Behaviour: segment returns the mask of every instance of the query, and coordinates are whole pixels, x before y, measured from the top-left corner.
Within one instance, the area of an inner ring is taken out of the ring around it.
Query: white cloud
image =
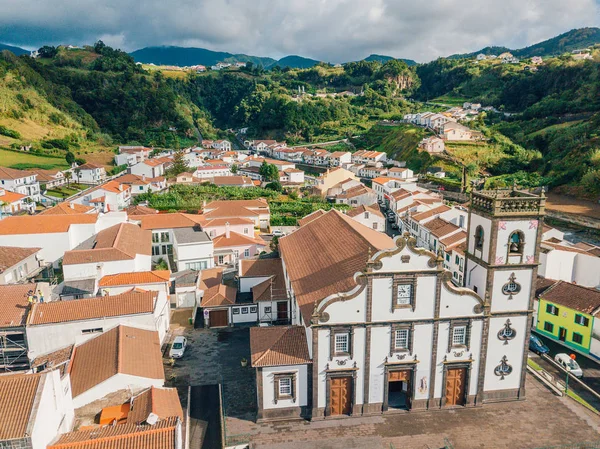
[[[201,46],[209,49],[276,57],[294,54],[335,62],[360,59],[371,53],[385,54],[424,61],[449,54],[475,50],[488,45],[520,47],[546,39],[573,28],[599,25],[600,9],[597,0],[432,0],[428,1],[386,0],[235,0],[77,0],[34,0],[26,2],[19,0],[0,0],[0,41],[34,47],[46,43],[84,44],[102,37],[110,44],[129,50],[152,45],[176,45]]]

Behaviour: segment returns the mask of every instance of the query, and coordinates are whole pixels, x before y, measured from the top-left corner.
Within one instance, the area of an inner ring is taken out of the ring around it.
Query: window
[[[450,262],[451,257],[449,253],[446,253],[446,261],[449,262]]]
[[[81,333],[85,335],[86,334],[99,333],[103,332],[103,328],[94,328],[90,329],[82,329]]]
[[[169,232],[161,232],[160,237],[161,235],[161,242],[166,243],[164,242],[169,242],[170,240]]]
[[[337,333],[339,334],[335,334],[335,353],[348,353],[349,351],[349,334],[347,333]]]
[[[245,235],[249,234],[249,229],[245,227],[244,230],[244,234],[247,234]]]
[[[455,255],[455,264],[458,265],[460,261],[460,259],[458,255]]]
[[[159,243],[159,234],[157,233],[153,233],[152,236],[152,242],[155,243]]]
[[[580,314],[576,314],[575,317],[575,323],[583,326],[588,327],[589,325],[589,319],[586,317]]]
[[[250,313],[256,313],[257,311],[257,306],[250,306]]]
[[[235,316],[236,314],[240,314],[240,309],[238,308],[234,308],[233,307],[232,312]]]
[[[205,261],[197,261],[199,262],[194,262],[186,263],[186,269],[191,270],[197,270],[195,271],[203,270],[207,268],[207,262]]]
[[[210,237],[213,238],[216,236],[216,230],[212,229],[211,231],[210,229]]]
[[[512,273],[507,283],[503,285],[502,290],[503,294],[509,296],[509,299],[512,299],[513,295],[519,293],[521,289],[521,288],[520,284],[516,282],[516,278],[514,273]]]
[[[291,396],[292,392],[292,381],[290,377],[283,377],[279,379],[279,396]]]
[[[264,312],[267,313],[271,313],[272,309],[271,306],[267,306],[264,308]]]
[[[394,345],[396,350],[407,350],[409,349],[408,345],[409,329],[400,329],[395,331],[395,345]]]
[[[575,332],[573,332],[572,340],[573,342],[581,345],[583,342],[583,335]]]
[[[411,304],[412,294],[412,284],[401,284],[397,286],[397,292],[396,303],[399,305],[406,305]]]
[[[466,345],[466,326],[456,326],[453,328],[452,339],[452,345],[455,346],[462,346]]]
[[[478,287],[477,286],[473,286],[473,290],[476,294],[478,291]]]
[[[250,255],[250,251],[249,249],[245,249],[244,252],[244,257],[249,257]]]
[[[546,307],[546,313],[548,313],[552,315],[558,316],[559,310],[557,307],[552,304],[547,304]]]
[[[160,247],[156,246],[153,246],[152,249],[152,254],[153,256],[157,256],[160,255]]]
[[[475,231],[475,249],[479,250],[483,250],[484,236],[484,232],[482,226],[477,226],[476,230]]]
[[[224,263],[224,256],[220,255],[218,257],[218,264],[221,265]]]
[[[376,230],[378,229],[378,223],[374,222],[373,225],[373,229]]]
[[[554,326],[551,322],[547,322],[547,320],[544,324],[544,330],[548,332],[553,333],[553,330]]]
[[[369,218],[369,212],[365,212],[364,214],[364,218],[367,219]]]
[[[248,314],[249,308],[247,307],[242,307],[241,309],[241,313],[244,314]]]
[[[521,254],[523,249],[524,239],[523,234],[519,231],[515,231],[510,235],[508,244],[509,246],[509,254]]]

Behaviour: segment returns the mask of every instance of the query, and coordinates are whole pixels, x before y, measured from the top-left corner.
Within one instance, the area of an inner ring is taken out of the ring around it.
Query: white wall
[[[491,220],[478,215],[472,212],[470,227],[470,235],[468,239],[469,243],[468,251],[486,262],[491,263],[489,259],[490,254],[491,230]],[[482,226],[484,232],[483,251],[479,250],[475,250],[475,233],[478,226]]]
[[[250,292],[253,287],[267,280],[271,276],[267,276],[259,277],[261,276],[251,277],[245,277],[239,276],[239,289],[240,293],[245,293]]]
[[[129,259],[124,260],[76,264],[63,265],[64,280],[68,281],[80,279],[94,278],[99,279],[104,276],[109,275],[123,273],[134,272],[136,271],[135,260]],[[148,271],[151,269],[149,268],[143,271]]]
[[[32,449],[46,449],[47,445],[57,436],[61,433],[67,432],[71,430],[73,425],[74,415],[73,405],[70,388],[65,392],[62,385],[59,370],[53,370],[44,375],[40,381],[43,382],[42,390],[37,410],[33,411],[37,414],[33,419],[33,427],[31,433]]]
[[[214,267],[214,260],[213,253],[214,249],[212,240],[207,242],[188,244],[179,244],[175,242],[174,247],[177,257],[178,266],[179,270],[183,270],[185,267],[185,263],[204,261],[207,263],[207,268],[210,268]]]
[[[11,246],[25,248],[38,247],[42,249],[39,253],[41,259],[48,262],[57,263],[63,256],[65,251],[72,249],[68,233],[48,233],[44,234],[7,235],[0,235],[0,246]]]
[[[266,367],[262,369],[263,385],[263,409],[275,409],[297,407],[306,406],[308,403],[308,380],[307,365],[294,365],[290,366]],[[274,374],[278,373],[296,373],[296,402],[290,399],[278,400],[276,405],[274,402]]]
[[[258,309],[256,304],[247,304],[247,305],[231,307],[231,322],[234,324],[245,323],[256,322],[258,318],[258,312],[250,313],[250,307]],[[247,310],[247,313],[242,313],[242,310]],[[239,313],[235,315],[234,311],[239,311]]]
[[[105,397],[111,393],[122,390],[128,390],[135,394],[152,386],[157,387],[163,387],[164,383],[164,379],[153,379],[119,373],[95,386],[83,393],[73,399],[74,409],[78,409],[92,402]]]

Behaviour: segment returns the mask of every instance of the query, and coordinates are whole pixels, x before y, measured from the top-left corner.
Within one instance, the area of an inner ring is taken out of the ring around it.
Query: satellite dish
[[[150,413],[147,418],[146,421],[147,424],[152,425],[156,424],[159,420],[159,416],[153,413]]]

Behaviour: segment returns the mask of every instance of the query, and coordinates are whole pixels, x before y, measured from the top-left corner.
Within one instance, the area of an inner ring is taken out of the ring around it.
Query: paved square
[[[250,443],[251,449],[352,449],[357,448],[380,449],[418,449],[451,447],[455,449],[486,448],[538,448],[562,445],[572,448],[574,443],[597,442],[600,448],[600,418],[568,398],[557,398],[533,378],[527,380],[527,401],[490,404],[476,408],[399,413],[392,415],[329,420],[312,422],[296,421],[256,424],[254,420],[256,408],[255,375],[253,368],[241,367],[240,360],[244,357],[249,360],[249,328],[213,330],[182,328],[174,328],[174,334],[184,334],[190,343],[184,361],[177,361],[175,368],[167,368],[167,376],[174,375],[170,383],[176,385],[198,385],[222,382],[226,417],[226,441],[228,445]]]

